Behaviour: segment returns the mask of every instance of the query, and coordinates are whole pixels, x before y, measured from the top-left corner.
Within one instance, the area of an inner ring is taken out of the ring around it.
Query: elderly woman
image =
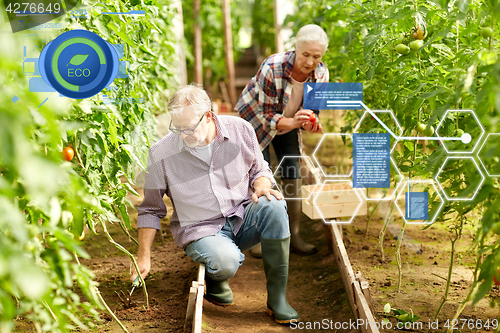
[[[309,255],[317,252],[316,247],[305,242],[299,234],[301,207],[300,192],[301,182],[298,157],[301,153],[301,130],[306,130],[312,133],[322,133],[322,126],[313,119],[313,111],[303,109],[303,84],[307,82],[329,82],[329,73],[327,67],[320,61],[328,46],[328,37],[321,27],[311,24],[303,27],[298,31],[293,51],[275,54],[265,59],[257,73],[250,81],[243,91],[235,108],[241,117],[250,122],[255,129],[265,160],[270,163],[269,143],[272,143],[277,159],[282,162],[280,169],[283,192],[287,202],[291,236],[291,250],[302,255]],[[259,256],[260,248],[255,248],[250,252],[255,256]]]

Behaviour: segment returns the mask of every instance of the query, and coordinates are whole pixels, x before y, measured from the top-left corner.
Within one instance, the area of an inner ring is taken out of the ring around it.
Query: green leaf
[[[31,299],[38,299],[42,297],[46,292],[49,285],[47,277],[45,273],[37,266],[33,264],[23,263],[22,268],[17,269],[12,272],[14,276],[14,280],[17,286],[22,292],[25,296]]]
[[[83,55],[85,54],[77,54],[73,56],[70,61],[66,66],[67,66],[70,64],[77,66],[81,64],[86,60],[89,55],[90,54]]]
[[[427,99],[436,95],[440,93],[443,89],[443,87],[438,87],[436,90],[425,93],[422,94],[418,96],[418,98],[423,99]]]
[[[403,310],[393,309],[392,310],[396,316],[399,316],[407,314],[407,312]]]
[[[131,193],[138,197],[140,197],[139,193],[135,190],[133,188],[129,183],[125,182],[124,184],[123,182],[123,186]]]
[[[122,217],[123,221],[127,227],[128,229],[132,230],[131,224],[130,223],[130,219],[127,210],[126,205],[123,203],[119,205],[118,208]]]
[[[467,13],[468,8],[469,6],[470,0],[458,0],[456,4],[458,9],[461,13]]]

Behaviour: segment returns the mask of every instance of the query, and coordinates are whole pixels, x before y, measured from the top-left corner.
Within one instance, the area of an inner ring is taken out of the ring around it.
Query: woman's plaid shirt
[[[261,149],[265,149],[273,139],[277,132],[276,126],[289,100],[292,89],[291,75],[295,58],[295,51],[287,51],[289,52],[274,54],[267,58],[262,64],[256,75],[252,78],[243,91],[235,108],[239,113],[240,117],[250,122],[255,130]],[[327,68],[321,61],[316,69],[310,73],[309,78],[304,82],[328,82],[329,78],[329,73]],[[301,147],[301,136],[299,131],[299,147]]]

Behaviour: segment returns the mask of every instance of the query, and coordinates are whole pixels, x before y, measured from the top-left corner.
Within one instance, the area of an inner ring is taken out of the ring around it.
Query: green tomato
[[[421,40],[415,40],[410,43],[409,44],[410,49],[415,52],[419,51],[420,49],[424,44],[425,43]]]
[[[490,229],[490,231],[491,231],[497,235],[500,235],[500,222],[496,222],[498,223],[494,223]]]
[[[371,213],[373,213],[375,209],[375,208],[376,207],[372,206],[368,208],[368,212]]]
[[[405,38],[404,34],[402,34],[398,37],[397,42],[397,44],[404,44],[404,40]]]
[[[486,39],[493,37],[493,31],[491,27],[483,27],[480,32],[481,36]]]
[[[457,129],[455,133],[456,137],[462,137],[462,136],[464,133],[465,132],[461,129]]]
[[[424,134],[428,137],[432,136],[434,133],[434,127],[432,126],[428,126],[430,127],[426,128]]]
[[[403,44],[399,44],[396,46],[396,50],[399,54],[404,55],[406,55],[410,53],[410,48],[407,46]]]
[[[422,123],[419,122],[417,125],[416,130],[421,133],[425,133],[424,132],[426,128],[426,125]]]
[[[397,174],[394,176],[394,180],[397,182],[400,182],[403,178],[401,175]]]

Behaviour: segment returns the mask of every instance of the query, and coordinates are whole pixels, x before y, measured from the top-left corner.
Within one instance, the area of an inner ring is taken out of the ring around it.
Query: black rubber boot
[[[268,294],[267,305],[267,311],[269,315],[274,315],[275,321],[280,324],[288,324],[293,320],[298,320],[300,315],[288,304],[286,297],[286,289],[288,277],[288,268],[290,245],[290,237],[282,239],[266,239],[261,237],[261,243],[264,267],[267,281],[267,290]]]
[[[221,281],[217,281],[213,280],[206,275],[205,281],[206,285],[206,290],[205,299],[214,304],[221,306],[228,306],[233,305],[233,295],[232,291],[229,286],[228,280]]]
[[[302,209],[302,203],[300,191],[302,183],[301,179],[282,179],[283,191],[287,204],[287,211],[289,218],[289,222],[291,237],[291,249],[292,251],[304,256],[314,254],[318,252],[317,248],[314,245],[306,243],[302,238],[300,234],[300,220]]]

